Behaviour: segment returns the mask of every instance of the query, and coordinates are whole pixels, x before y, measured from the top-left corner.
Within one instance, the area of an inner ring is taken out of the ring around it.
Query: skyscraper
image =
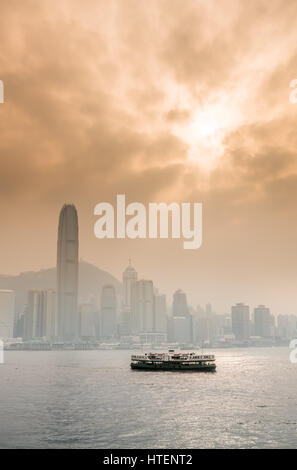
[[[58,232],[57,259],[57,300],[58,322],[58,330],[59,338],[64,341],[74,341],[78,336],[78,310],[77,306],[78,284],[78,218],[76,209],[74,205],[64,205],[60,213]]]
[[[135,309],[134,288],[135,284],[137,281],[138,275],[136,271],[131,264],[131,260],[129,260],[129,264],[123,273],[123,290],[122,307],[120,315],[120,323],[119,327],[121,335],[128,335],[132,333],[135,334],[139,333],[139,328],[137,320]]]
[[[48,340],[53,341],[57,339],[58,335],[57,307],[57,298],[56,291],[52,289],[48,289],[44,291],[45,299],[45,325],[44,334]]]
[[[14,314],[14,310],[15,296],[14,291],[10,290],[0,290],[0,338],[12,338],[13,334]]]
[[[231,310],[232,318],[232,330],[236,338],[240,340],[247,340],[250,336],[250,317],[249,306],[242,303],[237,303],[234,307],[233,305]]]
[[[270,309],[269,308],[264,306],[265,305],[260,305],[254,309],[254,318],[255,334],[256,336],[267,337],[272,337],[273,335],[274,318],[273,317],[270,313]]]
[[[79,306],[79,335],[82,340],[87,341],[95,338],[96,334],[94,318],[94,306],[92,302],[87,302],[89,303],[84,303]]]
[[[189,316],[189,310],[188,308],[186,294],[180,289],[179,289],[174,293],[173,298],[173,303],[172,310],[173,316],[178,316],[178,317],[182,316],[187,317]]]
[[[129,264],[128,266],[123,273],[123,307],[127,309],[131,309],[132,295],[132,288],[136,281],[137,281],[138,275],[136,271],[132,266],[131,264],[131,260],[129,260]]]
[[[140,280],[135,283],[132,292],[132,296],[134,299],[133,313],[133,317],[135,321],[135,328],[138,329],[138,332],[155,332],[155,317],[154,296],[154,292],[153,281],[149,280]]]
[[[23,340],[28,341],[34,339],[43,337],[45,334],[46,308],[45,301],[45,291],[36,289],[32,289],[28,291],[27,298],[27,302],[25,307],[24,316],[24,325]]]
[[[291,340],[297,337],[297,317],[294,315],[278,315],[277,320],[277,333],[280,338],[284,340]]]
[[[100,323],[101,327],[100,329],[102,337],[112,337],[116,335],[117,331],[117,314],[116,312],[117,304],[115,288],[113,285],[104,285],[102,288],[101,300]]]
[[[167,311],[166,298],[165,294],[163,294],[155,293],[155,331],[158,332],[167,332]]]
[[[193,339],[193,331],[192,318],[189,311],[186,294],[179,288],[173,295],[172,313],[173,315],[172,319],[173,335],[175,341],[179,343],[192,343]]]

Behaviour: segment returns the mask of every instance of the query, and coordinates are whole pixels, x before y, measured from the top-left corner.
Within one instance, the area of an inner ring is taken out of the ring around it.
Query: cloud
[[[3,229],[0,247],[6,272],[53,264],[55,247],[53,241],[59,207],[67,200],[72,200],[80,209],[81,230],[85,241],[81,245],[85,258],[96,261],[92,228],[92,208],[99,200],[113,200],[117,193],[125,192],[130,200],[144,202],[152,200],[203,201],[206,233],[203,249],[190,257],[177,247],[140,249],[138,262],[144,269],[155,249],[159,252],[156,270],[164,273],[164,258],[181,263],[191,279],[197,277],[198,261],[209,287],[205,289],[211,297],[211,280],[214,269],[245,279],[245,269],[251,274],[256,257],[263,262],[258,273],[270,280],[271,266],[280,263],[278,249],[286,261],[294,248],[297,161],[296,108],[289,103],[289,81],[296,77],[296,1],[250,2],[227,0],[217,2],[166,0],[114,2],[88,0],[82,5],[81,1],[29,0],[25,4],[19,0],[12,0],[1,6],[0,29],[0,78],[5,82],[5,104],[0,106],[0,205]],[[193,124],[193,120],[209,106],[221,111],[215,131],[222,132],[220,155],[207,170],[189,156],[195,144],[195,125],[192,145],[178,130]],[[98,260],[118,274],[126,249],[120,245],[117,261],[109,261],[107,252]],[[9,254],[10,244],[17,242],[11,234],[22,231],[15,262]],[[268,245],[272,254],[266,269],[263,257]],[[173,268],[165,275],[177,282],[179,273]],[[241,248],[249,238],[252,251]],[[45,229],[39,226],[42,214],[46,219]],[[281,242],[276,232],[282,223]],[[220,281],[224,284],[226,275],[219,275]],[[197,300],[194,286],[190,294]],[[265,248],[264,234],[270,239]],[[240,253],[240,268],[236,256]],[[293,273],[287,261],[287,271]]]

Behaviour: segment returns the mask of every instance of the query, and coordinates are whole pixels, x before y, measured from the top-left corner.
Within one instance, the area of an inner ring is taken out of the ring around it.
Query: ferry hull
[[[142,363],[131,363],[131,369],[154,371],[180,371],[203,372],[215,372],[216,368],[216,364],[186,364],[174,363],[173,364],[171,360],[169,363],[156,363],[158,362],[148,364],[144,362]]]

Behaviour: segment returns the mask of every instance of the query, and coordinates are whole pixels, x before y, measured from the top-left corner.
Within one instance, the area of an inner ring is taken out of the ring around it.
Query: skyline
[[[60,210],[58,226],[58,235],[56,248],[57,260],[55,269],[57,273],[57,286],[46,286],[50,289],[55,288],[62,293],[64,286],[58,287],[62,283],[59,280],[59,271],[63,268],[65,270],[70,261],[65,258],[67,252],[69,257],[70,252],[72,257],[77,258],[73,262],[78,265],[75,269],[74,278],[71,276],[77,285],[75,292],[73,291],[74,298],[73,303],[78,306],[78,282],[79,264],[86,261],[79,257],[78,248],[80,244],[79,239],[79,229],[77,209],[73,203],[64,203]],[[255,305],[250,302],[243,302],[239,299],[233,302],[229,302],[228,306],[224,311],[219,311],[215,308],[214,313],[221,315],[231,315],[232,308],[237,305],[245,305],[254,309],[265,306],[262,301]],[[129,258],[127,267],[119,278],[110,273],[108,269],[103,271],[115,278],[118,282],[122,284],[123,290],[123,307],[125,311],[125,290],[123,282],[123,277],[124,273],[130,270],[135,271],[131,264],[131,258]],[[210,298],[203,303],[194,304],[189,301],[189,306],[193,315],[195,310],[210,306],[214,306]],[[166,303],[173,312],[174,297],[176,293],[184,290],[179,287],[175,287],[171,296],[165,293],[166,298],[172,298],[172,303]],[[291,311],[287,312],[282,311],[276,312],[271,311],[272,315],[276,318],[279,315],[293,315],[297,316],[297,313]],[[62,333],[63,327],[62,316],[59,312],[59,325],[60,337],[66,336]],[[150,282],[155,283],[156,279],[149,280],[144,276],[140,276],[139,281]],[[73,308],[71,307],[69,312],[71,312],[70,319],[70,325],[72,322]],[[73,249],[73,243],[76,240],[77,247]],[[154,287],[159,290],[158,280]],[[70,250],[67,251],[67,246],[70,242]],[[61,312],[63,308],[58,306],[58,311]],[[20,275],[26,273],[26,270],[18,274]],[[185,295],[188,297],[188,293],[186,289]],[[106,283],[105,287],[110,286]],[[35,271],[27,271],[29,273]],[[58,301],[58,305],[62,301]],[[44,268],[46,270],[51,268]],[[58,298],[62,295],[61,293]]]
[[[2,220],[0,238],[1,274],[15,274],[23,271],[44,269],[55,264],[56,214],[66,199],[74,202],[79,212],[80,222],[81,258],[119,277],[129,257],[137,261],[138,270],[148,279],[155,278],[161,291],[170,297],[177,288],[184,288],[192,305],[211,302],[216,310],[223,311],[236,302],[269,305],[275,314],[297,312],[296,284],[297,280],[296,222],[297,184],[297,142],[296,135],[297,105],[290,102],[290,83],[296,78],[297,2],[275,0],[250,4],[232,0],[217,2],[189,1],[181,8],[178,0],[122,3],[88,0],[82,4],[76,0],[35,2],[28,0],[25,8],[20,0],[14,0],[1,7],[0,30],[1,45],[0,70],[5,89],[5,101],[0,107],[0,207]],[[128,203],[136,201],[145,205],[151,202],[186,202],[201,201],[203,205],[203,243],[199,250],[188,253],[181,248],[179,240],[97,240],[93,234],[95,204],[101,200],[115,205],[116,194],[126,194]]]

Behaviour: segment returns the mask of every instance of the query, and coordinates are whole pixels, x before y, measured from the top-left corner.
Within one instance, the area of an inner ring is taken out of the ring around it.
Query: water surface
[[[289,362],[289,348],[250,348],[242,349],[216,350],[217,373],[194,373],[131,371],[129,367],[130,351],[77,351],[5,352],[5,363],[0,366],[0,448],[218,448],[297,448],[297,365]]]

